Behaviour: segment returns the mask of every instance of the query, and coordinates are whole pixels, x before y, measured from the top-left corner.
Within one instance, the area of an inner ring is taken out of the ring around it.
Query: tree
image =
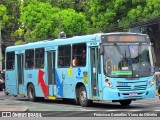
[[[66,32],[67,36],[70,37],[76,35],[81,35],[86,34],[88,25],[88,21],[86,21],[86,17],[81,13],[76,13],[75,10],[71,9],[68,9],[60,11],[61,23],[62,24],[61,27],[62,27],[61,30]]]
[[[14,39],[14,35],[13,37],[12,35],[15,31],[16,30],[19,28],[19,24],[18,20],[20,15],[20,10],[21,0],[1,0],[0,3],[4,5],[6,8],[6,12],[8,17],[7,20],[8,18],[7,23],[6,21],[4,25],[5,29],[4,28],[2,32],[3,34],[3,40],[8,40],[6,41]]]
[[[2,25],[1,28],[3,29],[5,24],[8,20],[7,9],[3,4],[0,4],[0,21]]]
[[[132,0],[132,5],[133,5],[132,9],[129,10],[127,16],[125,17],[124,18],[122,22],[124,21],[124,22],[128,21],[126,20],[129,19],[129,26],[136,26],[135,25],[135,23],[142,23],[146,22],[151,19],[156,18],[158,16],[160,16],[160,0],[147,0],[143,1],[137,0],[139,1],[135,0]],[[127,26],[126,26],[123,24],[121,25],[124,27],[129,27]]]
[[[54,29],[58,23],[58,20],[56,23],[55,17],[55,13],[56,15],[59,11],[59,8],[52,8],[52,6],[48,3],[39,2],[36,0],[33,1],[28,4],[28,5],[23,7],[22,10],[22,14],[20,18],[20,22],[22,23],[22,26],[21,29],[24,25],[24,37],[28,43],[33,41],[40,40],[48,38],[54,37]]]
[[[2,57],[3,59],[2,54],[2,46],[1,42],[2,44],[1,33],[1,29],[5,28],[4,27],[4,23],[8,20],[7,12],[6,11],[6,7],[4,5],[0,4],[0,70],[2,70]]]
[[[160,6],[160,0],[119,0],[91,0],[90,3],[91,8],[90,10],[92,23],[94,27],[99,28],[104,32],[115,31],[125,29],[127,29],[132,26],[135,26],[135,23],[141,22],[145,22],[150,19],[156,17],[160,15]]]
[[[76,13],[73,9],[60,10],[60,9],[56,7],[52,7],[49,3],[39,2],[36,0],[35,0],[31,2],[26,6],[24,6],[22,10],[22,14],[20,18],[20,23],[21,21],[23,26],[24,24],[24,36],[27,41],[27,42],[31,42],[39,40],[47,39],[52,38],[57,38],[58,36],[59,30],[58,26],[59,16],[60,14],[61,22],[61,30],[65,31],[68,37],[69,36],[85,34],[86,32],[88,22],[86,20],[84,15],[80,13]]]
[[[104,0],[91,0],[90,4],[91,8],[90,11],[92,15],[91,18],[92,22],[94,27],[99,28],[102,30],[100,31],[106,32],[111,31],[115,31],[119,29],[118,26],[119,28],[119,22],[122,18],[126,16],[128,9],[130,9],[130,7],[128,7],[128,5],[131,6],[130,3],[130,1],[122,0],[106,0],[108,1]]]

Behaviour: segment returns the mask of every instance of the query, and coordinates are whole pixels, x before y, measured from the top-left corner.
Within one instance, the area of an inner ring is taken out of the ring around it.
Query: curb
[[[29,108],[27,106],[23,106],[11,105],[0,105],[0,111],[29,111]]]

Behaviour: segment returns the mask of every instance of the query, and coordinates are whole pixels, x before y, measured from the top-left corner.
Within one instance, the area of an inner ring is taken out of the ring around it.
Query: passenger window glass
[[[34,50],[26,50],[25,53],[25,68],[28,69],[33,69],[34,67]]]
[[[15,66],[14,67],[15,63],[15,52],[7,52],[6,61],[6,69],[9,70],[13,70]]]
[[[82,44],[74,44],[72,47],[72,66],[85,66],[86,64],[86,44],[84,43],[80,43]]]
[[[35,68],[44,68],[44,48],[37,48],[39,49],[35,49]]]
[[[64,46],[59,46],[58,49],[58,67],[69,67],[70,66],[71,58],[71,46],[70,45],[66,45]]]

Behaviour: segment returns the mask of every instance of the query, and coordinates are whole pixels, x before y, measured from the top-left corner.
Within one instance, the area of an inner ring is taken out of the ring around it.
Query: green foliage
[[[61,24],[61,31],[65,31],[68,37],[69,36],[85,34],[87,30],[87,27],[88,23],[85,19],[85,17],[84,15],[80,13],[76,13],[75,10],[71,9],[60,10],[60,9],[56,7],[52,7],[49,3],[39,2],[36,0],[33,1],[28,3],[26,7],[25,5],[22,9],[22,14],[20,18],[20,23],[21,21],[24,25],[24,38],[25,38],[27,42],[33,42],[39,40],[54,38],[57,38],[58,36],[59,31],[58,27],[59,21]]]
[[[6,20],[3,24],[3,25],[5,28],[6,29],[2,29],[2,40],[6,41],[5,40],[7,39],[14,40],[14,38],[12,36],[13,33],[19,28],[20,24],[18,21],[21,11],[20,13],[20,6],[22,1],[20,0],[0,0],[0,4],[1,4],[6,7],[6,11],[2,14],[7,15]],[[0,7],[1,10],[4,7]]]
[[[25,31],[24,36],[27,41],[27,42],[45,39],[51,37],[49,38],[54,37],[53,31],[54,33],[54,29],[58,24],[58,23],[55,18],[55,13],[56,15],[59,11],[59,8],[54,7],[54,8],[48,3],[39,2],[36,0],[35,0],[31,2],[26,6],[22,8],[22,10],[23,13],[20,18],[20,23],[21,21],[24,25],[24,29]]]
[[[91,0],[90,5],[91,6],[90,13],[92,14],[91,18],[94,27],[99,28],[104,32],[114,31],[124,29],[126,29],[132,26],[137,22],[139,23],[140,22],[142,23],[147,21],[160,15],[160,0],[106,0],[108,1],[102,0]]]
[[[68,10],[63,10],[59,13],[61,18],[61,20],[62,26],[61,24],[62,29],[60,29],[66,33],[68,37],[75,35],[79,35],[86,34],[87,30],[88,22],[86,20],[85,16],[81,13],[76,13],[75,10],[71,9],[66,9]]]
[[[100,33],[102,31],[98,28],[90,27],[87,29],[87,34],[91,34]]]
[[[116,11],[113,6],[114,6],[114,2],[112,0],[108,0],[107,2],[104,0],[91,0],[90,5],[91,6],[90,13],[92,14],[91,19],[93,23],[93,26],[96,28],[100,28],[104,33],[110,26],[111,28],[110,24],[113,23],[116,25],[117,23],[116,14],[117,16]]]
[[[2,24],[2,30],[4,27],[4,23],[6,23],[8,21],[7,10],[5,6],[1,4],[0,5],[0,24]]]
[[[0,0],[0,18],[2,22],[2,39],[20,40],[24,41],[24,38],[27,42],[31,42],[44,39],[53,38],[57,38],[59,31],[59,23],[61,23],[61,31],[64,31],[68,37],[75,35],[90,34],[90,33],[103,32],[120,31],[136,25],[135,23],[143,23],[147,21],[160,15],[160,0],[22,0]]]
[[[15,43],[15,45],[19,45],[23,44],[23,41],[21,40],[17,40]]]
[[[19,39],[23,41],[24,37],[24,29],[23,28],[19,28],[19,29],[15,31],[12,35],[14,38]]]
[[[134,5],[128,12],[125,18],[124,16],[123,19],[120,24],[120,26],[124,27],[122,28],[130,27],[134,25],[135,25],[136,22],[139,23],[147,22],[150,18],[151,19],[155,18],[160,15],[160,13],[157,11],[160,11],[160,0],[146,0],[142,2],[143,1],[139,1],[133,0],[132,3]],[[128,24],[123,24],[126,23]]]

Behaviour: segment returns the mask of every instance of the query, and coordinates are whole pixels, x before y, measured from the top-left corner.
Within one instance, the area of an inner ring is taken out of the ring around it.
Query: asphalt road
[[[28,106],[30,112],[39,112],[44,111],[42,115],[44,116],[42,117],[52,116],[50,117],[56,116],[61,117],[66,120],[66,116],[71,116],[72,118],[78,116],[78,117],[83,116],[88,118],[92,116],[92,117],[97,118],[97,117],[102,119],[108,117],[111,119],[112,119],[112,114],[115,115],[121,115],[119,118],[118,116],[115,117],[114,115],[113,120],[114,118],[118,117],[120,120],[122,115],[124,120],[126,119],[125,115],[129,116],[129,114],[135,115],[130,117],[138,119],[146,118],[144,119],[149,120],[148,118],[151,117],[152,120],[156,118],[154,115],[155,114],[156,114],[160,115],[160,101],[158,97],[150,99],[148,99],[133,101],[130,106],[126,107],[122,107],[119,103],[113,103],[110,101],[102,101],[94,102],[92,105],[92,107],[82,107],[78,105],[74,104],[74,102],[70,101],[69,102],[65,102],[61,100],[52,101],[50,100],[43,100],[35,102],[31,102],[26,98],[20,97],[22,96],[14,97],[11,95],[6,96],[1,90],[0,93],[0,106],[1,104],[6,105],[23,105]],[[135,116],[140,113],[141,113],[146,117],[141,117],[138,115],[138,117],[135,117]],[[79,119],[77,118],[76,118],[77,120]]]

